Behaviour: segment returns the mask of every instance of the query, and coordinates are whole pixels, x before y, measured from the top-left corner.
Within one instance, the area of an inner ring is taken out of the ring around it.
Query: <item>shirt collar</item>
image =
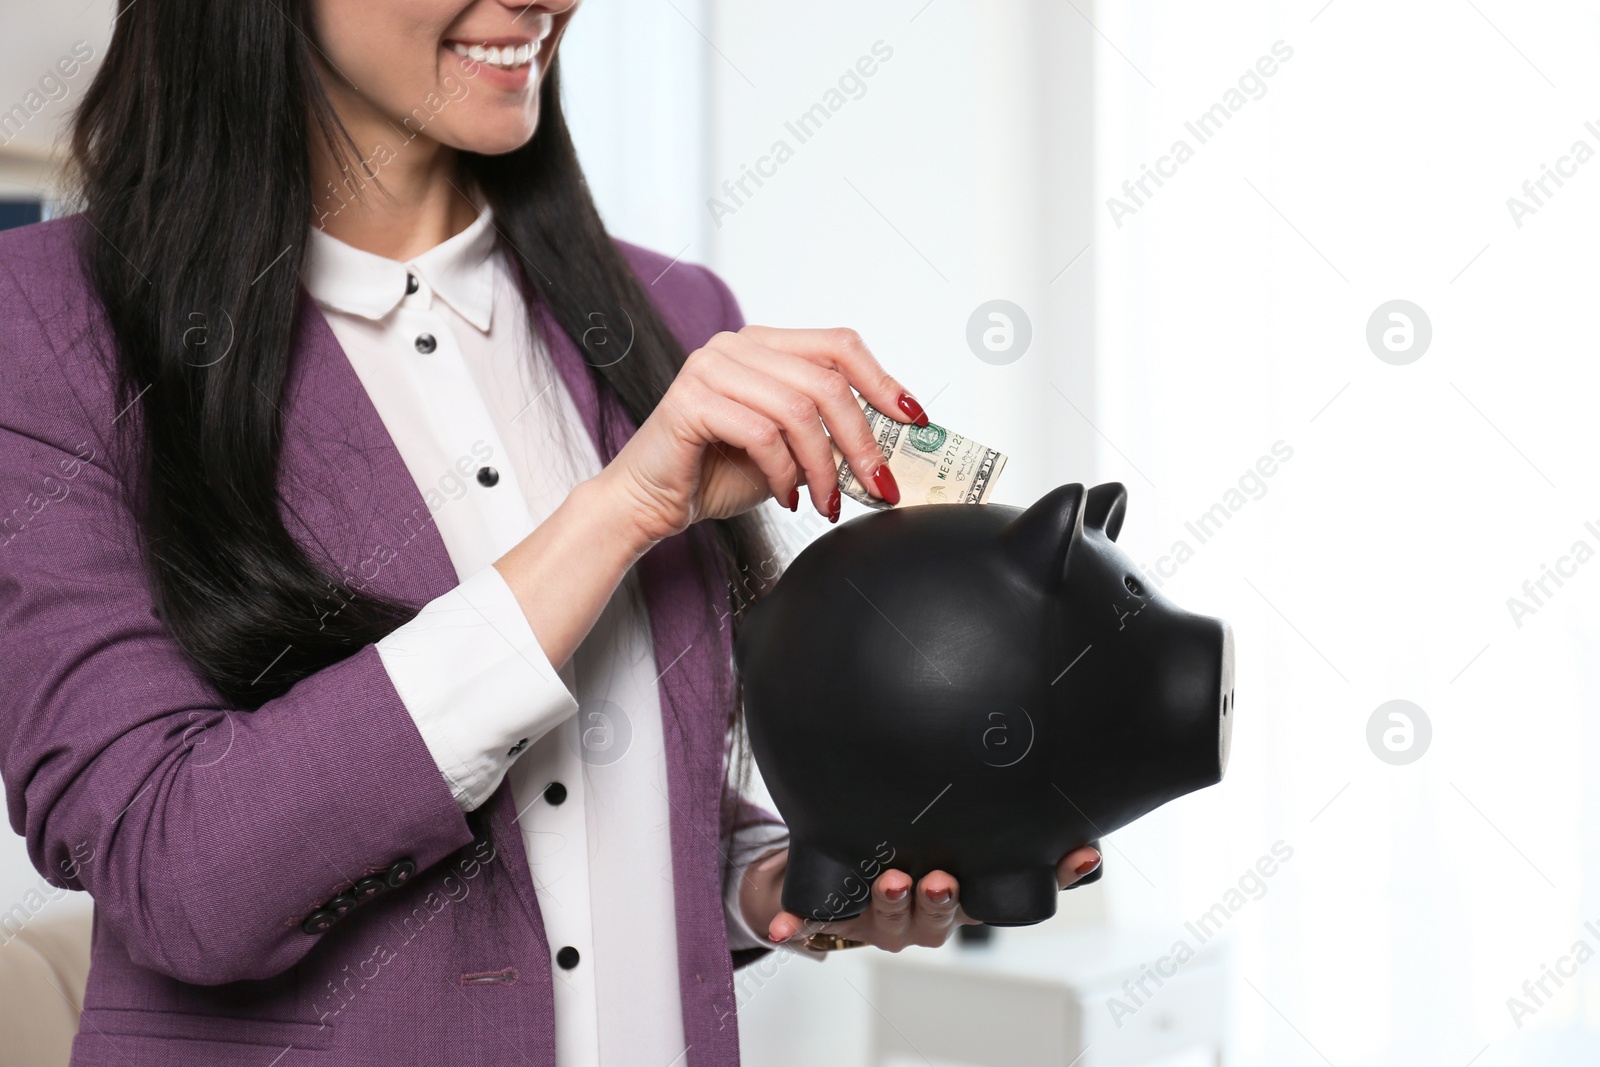
[[[310,229],[310,244],[303,278],[309,293],[320,305],[378,321],[397,308],[406,295],[408,272],[418,275],[436,295],[476,328],[487,333],[493,316],[495,230],[489,205],[480,198],[478,218],[463,231],[406,262],[389,259],[351,246],[313,225]]]

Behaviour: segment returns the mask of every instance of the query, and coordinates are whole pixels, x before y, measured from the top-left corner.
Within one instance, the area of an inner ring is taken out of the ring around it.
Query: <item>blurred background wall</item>
[[[1162,809],[1107,841],[1104,882],[1066,895],[1055,923],[998,935],[1015,943],[1060,929],[1141,930],[1171,942],[1225,901],[1230,1062],[1257,1065],[1593,1063],[1600,1036],[1600,789],[1596,786],[1600,547],[1594,324],[1600,137],[1594,56],[1600,14],[1575,0],[1243,1],[1204,5],[1118,0],[902,0],[743,4],[720,0],[589,0],[563,49],[570,115],[596,195],[615,234],[720,270],[757,323],[854,326],[939,420],[1012,455],[998,499],[1023,504],[1063,481],[1122,480],[1132,497],[1122,544],[1180,605],[1231,619],[1238,639],[1238,723],[1225,784]],[[740,986],[742,1036],[752,1064],[865,1064],[877,993],[866,949],[815,964],[794,960]],[[0,2],[0,109],[24,98],[79,39],[103,48],[107,4],[42,6]],[[51,195],[42,170],[55,128],[87,81],[79,76],[0,143],[0,194]],[[0,908],[42,885],[15,841],[0,854]],[[789,546],[820,533],[821,523],[773,510]],[[948,1063],[930,1046],[911,1062]]]

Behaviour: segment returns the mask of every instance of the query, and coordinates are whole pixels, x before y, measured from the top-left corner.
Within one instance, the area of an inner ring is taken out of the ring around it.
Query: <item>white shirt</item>
[[[463,810],[477,808],[508,774],[550,949],[576,948],[579,962],[568,970],[552,960],[558,1067],[628,1067],[676,1062],[686,1050],[679,990],[668,789],[656,659],[637,577],[631,569],[570,662],[556,670],[544,654],[513,594],[492,563],[524,538],[559,505],[574,485],[600,471],[600,459],[566,388],[538,338],[529,336],[525,303],[496,247],[490,211],[480,202],[480,217],[466,230],[404,264],[361,251],[312,226],[304,281],[360,379],[429,508],[461,583],[378,643],[379,657]],[[750,828],[726,844],[735,868],[788,841],[786,828],[767,825]],[[747,925],[738,904],[736,876],[725,901],[731,948],[774,946]],[[551,803],[552,782],[565,787],[564,801]]]

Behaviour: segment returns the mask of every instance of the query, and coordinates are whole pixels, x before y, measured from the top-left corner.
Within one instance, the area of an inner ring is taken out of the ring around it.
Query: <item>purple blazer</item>
[[[0,233],[0,712],[0,766],[11,823],[50,884],[89,891],[95,903],[92,966],[72,1063],[77,1067],[214,1065],[554,1064],[552,962],[507,780],[491,797],[488,840],[476,840],[371,645],[250,713],[228,708],[155,618],[124,489],[127,454],[115,447],[113,420],[138,418],[137,404],[120,413],[112,391],[111,334],[74,251],[84,220],[75,216]],[[721,838],[735,825],[778,818],[741,800],[731,820],[718,819],[724,783],[726,693],[717,690],[715,668],[730,661],[729,632],[707,620],[683,534],[657,546],[639,564],[661,676],[683,1015],[691,1067],[728,1067],[739,1060],[732,970],[766,951],[729,954],[721,892]],[[374,592],[421,605],[458,584],[427,507],[321,312],[302,290],[283,416],[282,490],[291,533],[335,570],[361,576]],[[666,321],[689,349],[743,321],[727,287],[709,271],[622,246]],[[596,380],[578,351],[541,306],[544,338],[603,458],[624,442],[599,440]],[[302,923],[335,895],[365,897],[328,930],[308,933]],[[479,891],[491,866],[498,893]]]

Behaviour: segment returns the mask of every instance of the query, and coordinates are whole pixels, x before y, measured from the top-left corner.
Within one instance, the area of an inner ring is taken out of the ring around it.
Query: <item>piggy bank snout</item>
[[[1188,614],[1179,620],[1178,634],[1162,671],[1165,693],[1162,703],[1173,731],[1172,739],[1190,789],[1219,783],[1225,772],[1230,752],[1234,715],[1234,640],[1231,626],[1221,619]]]

